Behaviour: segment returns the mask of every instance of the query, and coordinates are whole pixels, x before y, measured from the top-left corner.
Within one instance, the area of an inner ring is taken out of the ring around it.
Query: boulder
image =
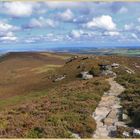
[[[79,56],[74,56],[66,60],[66,63],[69,63],[77,59],[78,57]]]
[[[86,80],[94,78],[93,77],[93,75],[89,74],[90,73],[86,71],[84,72],[79,73],[81,74],[83,80]]]
[[[104,71],[108,70],[112,70],[112,69],[111,65],[105,64],[99,64],[100,68],[100,70],[106,70]]]
[[[133,135],[136,136],[140,136],[140,130],[136,129],[133,130]]]
[[[128,137],[131,135],[127,132],[125,130],[122,134],[123,136]]]
[[[118,63],[114,63],[110,66],[114,68],[118,68],[120,65]]]

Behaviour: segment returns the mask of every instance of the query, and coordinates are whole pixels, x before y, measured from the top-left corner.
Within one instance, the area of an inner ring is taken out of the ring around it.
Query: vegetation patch
[[[140,121],[139,123],[140,117],[140,101],[139,103],[140,99],[140,75],[137,71],[135,74],[129,74],[125,72],[121,72],[123,71],[119,72],[118,73],[118,77],[116,78],[117,82],[123,85],[126,89],[120,96],[121,100],[121,103],[124,109],[124,111],[129,117],[127,121],[128,125],[135,127],[136,127],[140,128]]]
[[[53,71],[57,68],[62,67],[62,65],[43,65],[45,66],[38,67],[31,70],[31,71],[35,71],[37,73],[44,73],[49,71]]]
[[[47,93],[47,95],[42,97],[37,100],[33,101],[22,106],[22,105],[13,109],[13,111],[8,111],[3,115],[1,114],[3,119],[4,119],[10,124],[4,129],[7,130],[5,134],[0,137],[6,137],[10,136],[17,137],[40,138],[72,138],[72,133],[76,133],[80,135],[80,137],[85,138],[91,137],[96,127],[96,123],[92,117],[92,114],[96,107],[104,91],[109,90],[109,85],[103,79],[99,81],[95,80],[87,81],[76,81],[61,85],[61,88],[59,87],[53,89]],[[11,117],[9,119],[9,113]],[[11,128],[12,125],[12,130]]]

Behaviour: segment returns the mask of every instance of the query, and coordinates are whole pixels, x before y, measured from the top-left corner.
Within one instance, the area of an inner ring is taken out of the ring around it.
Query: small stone
[[[123,134],[123,136],[128,137],[130,136],[128,132],[124,131]]]
[[[128,115],[126,114],[122,114],[122,118],[123,120],[127,120],[128,119]]]
[[[80,138],[79,134],[73,133],[72,132],[72,137],[77,138],[75,139],[80,139]]]

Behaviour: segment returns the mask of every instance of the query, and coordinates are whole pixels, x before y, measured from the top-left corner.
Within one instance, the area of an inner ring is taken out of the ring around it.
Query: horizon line
[[[0,0],[0,2],[19,2],[17,1],[22,2],[140,2],[140,0]]]

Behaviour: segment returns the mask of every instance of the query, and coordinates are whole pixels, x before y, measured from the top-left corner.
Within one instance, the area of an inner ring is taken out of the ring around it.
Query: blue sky
[[[70,2],[0,2],[0,46],[13,46],[17,47],[24,44],[25,47],[31,46],[31,44],[38,44],[38,49],[43,43],[44,47],[52,46],[51,45],[56,47],[62,45],[69,46],[73,44],[80,44],[84,46],[97,46],[140,46],[140,3],[132,2]]]

